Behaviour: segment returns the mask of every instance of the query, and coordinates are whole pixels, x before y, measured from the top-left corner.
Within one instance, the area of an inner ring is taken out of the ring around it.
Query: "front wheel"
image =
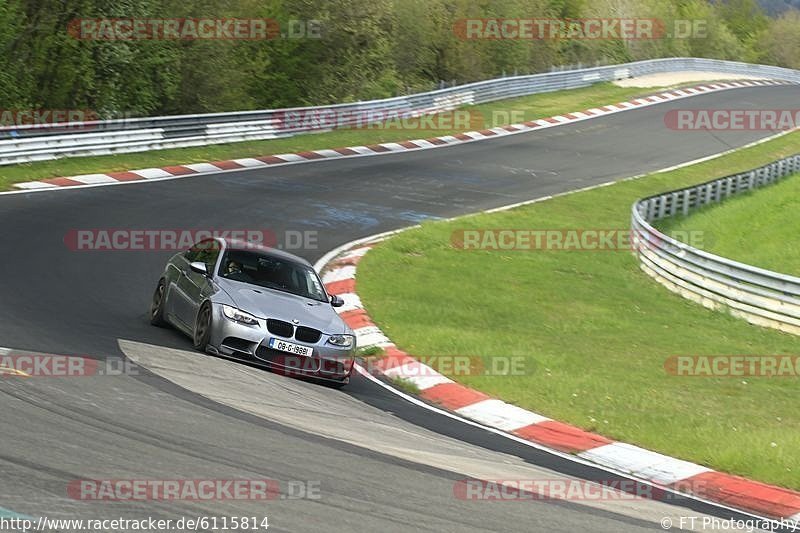
[[[193,338],[193,342],[195,349],[206,353],[209,343],[212,325],[212,318],[211,305],[206,301],[201,307],[198,313]]]
[[[159,281],[156,289],[153,295],[150,312],[150,323],[155,326],[164,327],[168,325],[164,317],[164,311],[166,291],[166,286],[165,281],[162,277]]]

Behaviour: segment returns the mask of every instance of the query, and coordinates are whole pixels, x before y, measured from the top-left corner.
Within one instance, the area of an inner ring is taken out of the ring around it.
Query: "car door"
[[[194,262],[200,262],[206,265],[207,275],[192,271],[188,262],[178,282],[178,291],[183,295],[184,303],[180,312],[179,320],[193,331],[197,313],[203,300],[213,293],[213,282],[209,277],[213,276],[220,252],[220,247],[216,240],[202,242],[198,246],[198,252],[194,258]]]
[[[186,282],[185,278],[189,269],[189,264],[195,260],[200,251],[200,245],[203,243],[197,243],[188,250],[177,256],[169,263],[170,270],[174,269],[176,271],[174,275],[167,275],[168,282],[167,291],[168,296],[165,308],[165,310],[171,321],[177,325],[182,327],[186,326],[183,321],[184,317],[188,315],[188,297],[185,292],[186,286]]]
[[[190,267],[191,262],[201,262],[206,263],[209,257],[208,250],[220,248],[214,240],[204,240],[191,247],[179,260],[175,261],[175,265],[179,270],[170,292],[170,300],[169,311],[180,325],[190,330],[194,327],[195,305],[194,300],[198,298],[209,279],[201,274],[193,272]],[[213,265],[208,271],[213,272]]]

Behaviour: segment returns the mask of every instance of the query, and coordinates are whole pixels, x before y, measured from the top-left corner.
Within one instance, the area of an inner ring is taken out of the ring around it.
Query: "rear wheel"
[[[201,307],[198,313],[193,338],[193,342],[195,349],[206,353],[210,338],[212,323],[211,305],[206,301]]]
[[[168,325],[164,317],[164,308],[166,292],[166,287],[165,280],[162,278],[158,283],[157,287],[153,295],[150,312],[150,323],[155,326],[164,327]]]

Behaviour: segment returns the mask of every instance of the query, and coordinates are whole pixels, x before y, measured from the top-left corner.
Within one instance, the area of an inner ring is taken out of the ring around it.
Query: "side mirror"
[[[189,266],[192,271],[203,275],[208,276],[207,268],[205,263],[201,262],[192,262]]]
[[[340,296],[336,295],[332,295],[330,301],[332,306],[335,307],[341,307],[343,306],[345,302],[344,301]]]

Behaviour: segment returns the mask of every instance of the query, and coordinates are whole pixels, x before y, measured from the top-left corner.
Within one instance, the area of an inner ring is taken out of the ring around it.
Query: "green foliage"
[[[723,2],[718,0],[716,4],[723,20],[727,26],[739,40],[746,42],[751,39],[759,32],[765,29],[770,25],[767,17],[756,0],[726,0]]]
[[[769,28],[760,32],[757,37],[757,43],[756,50],[758,50],[757,60],[793,68],[800,68],[800,11],[792,10],[785,13],[771,23]]]
[[[320,104],[386,97],[432,89],[440,83],[465,83],[499,76],[547,71],[553,65],[603,63],[681,55],[754,60],[797,67],[800,17],[792,10],[775,19],[766,17],[754,0],[730,0],[709,3],[703,0],[182,0],[0,0],[0,108],[90,109],[105,117],[222,111]],[[519,19],[589,18],[659,18],[669,31],[678,19],[704,21],[708,34],[689,38],[671,35],[658,39],[464,39],[453,29],[459,20],[494,18]],[[80,18],[268,18],[278,22],[283,35],[269,40],[78,40],[67,31],[70,22]],[[319,20],[320,38],[287,36],[291,22]]]

